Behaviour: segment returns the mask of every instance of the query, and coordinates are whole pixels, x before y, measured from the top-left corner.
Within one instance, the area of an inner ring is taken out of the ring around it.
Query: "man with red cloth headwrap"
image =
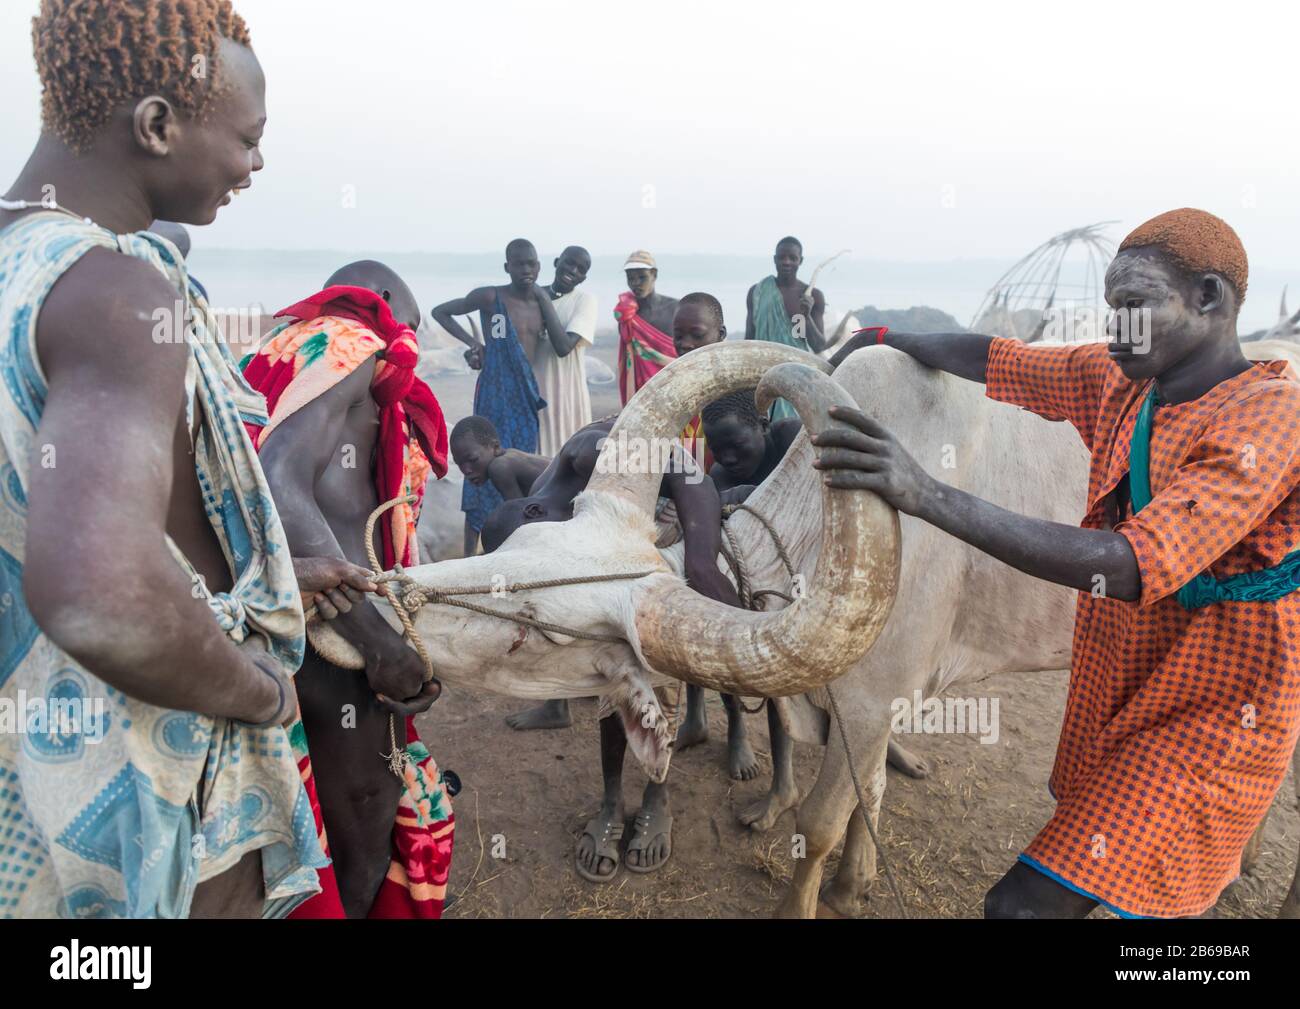
[[[363,531],[369,514],[382,502],[413,495],[415,502],[385,512],[378,529],[384,567],[419,564],[416,522],[427,479],[447,472],[447,431],[441,408],[429,387],[413,373],[419,355],[414,333],[421,314],[409,287],[388,266],[365,260],[336,271],[321,292],[278,313],[285,320],[242,365],[245,379],[267,398],[268,423],[250,429],[292,549],[368,563]],[[441,912],[451,854],[453,819],[441,775],[414,730],[413,717],[437,700],[438,680],[425,681],[424,663],[367,599],[334,591],[316,602],[340,632],[365,658],[365,673],[330,665],[308,646],[297,684],[302,721],[291,731],[322,841],[334,864],[321,874],[323,892],[296,911],[295,917],[437,917]],[[399,779],[380,755],[391,751],[399,737],[406,750]]]

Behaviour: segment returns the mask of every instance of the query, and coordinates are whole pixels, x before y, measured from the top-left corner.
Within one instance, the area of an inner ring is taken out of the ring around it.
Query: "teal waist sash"
[[[1176,597],[1180,605],[1189,610],[1224,601],[1274,601],[1300,588],[1300,549],[1291,552],[1276,565],[1262,570],[1245,572],[1223,579],[1217,579],[1207,571],[1202,573],[1178,590]],[[1134,426],[1130,450],[1130,490],[1134,515],[1151,502],[1150,469],[1150,442],[1153,416],[1156,403],[1156,386],[1153,382],[1151,388],[1144,399]]]

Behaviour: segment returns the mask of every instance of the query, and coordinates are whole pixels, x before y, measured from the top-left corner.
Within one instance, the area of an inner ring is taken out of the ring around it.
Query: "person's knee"
[[[1004,877],[986,893],[984,901],[984,919],[1009,919],[1026,917],[1026,909],[1014,881],[1008,877]]]
[[[984,918],[1050,918],[1084,918],[1097,904],[1096,900],[1067,888],[1030,865],[1018,862],[986,895],[984,906]]]

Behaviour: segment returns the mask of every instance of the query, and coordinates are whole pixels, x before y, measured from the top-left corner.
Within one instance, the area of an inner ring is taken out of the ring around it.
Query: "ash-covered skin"
[[[671,335],[674,315],[678,305],[678,300],[661,294],[657,292],[658,269],[637,268],[625,270],[629,290],[637,298],[639,315],[662,333]]]
[[[1236,342],[1237,293],[1219,273],[1188,274],[1177,267],[1167,255],[1152,246],[1123,251],[1114,258],[1106,274],[1106,301],[1116,314],[1108,328],[1110,357],[1132,382],[1160,376],[1161,395],[1168,403],[1194,399],[1219,381],[1225,365],[1234,375],[1249,366]]]

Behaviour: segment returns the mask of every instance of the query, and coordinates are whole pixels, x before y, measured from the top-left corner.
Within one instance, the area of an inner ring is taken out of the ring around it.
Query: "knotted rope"
[[[414,618],[423,605],[442,604],[457,607],[491,617],[585,640],[620,642],[626,640],[620,635],[591,632],[533,618],[518,612],[509,612],[477,604],[457,597],[471,595],[512,593],[518,591],[641,578],[657,572],[651,570],[549,579],[500,585],[455,587],[444,589],[422,586],[407,574],[400,563],[387,572],[380,564],[374,546],[374,527],[378,518],[393,507],[416,502],[415,496],[402,496],[381,504],[371,512],[366,522],[364,538],[368,561],[375,583],[389,585],[387,596],[402,628],[403,636],[420,657],[425,666],[424,683],[435,678],[433,661],[415,626]],[[409,759],[404,749],[398,748],[395,715],[390,715],[391,752],[383,755],[396,777],[402,780],[405,762]],[[314,605],[305,614],[308,620],[319,615]]]
[[[389,598],[403,628],[403,634],[425,663],[425,683],[434,677],[432,661],[414,626],[413,617],[422,606],[433,603],[455,606],[492,617],[582,639],[617,642],[625,640],[622,636],[589,632],[483,606],[454,597],[596,583],[645,577],[656,571],[631,572],[541,580],[501,586],[479,586],[436,589],[419,585],[396,563],[391,571],[382,571],[374,549],[373,527],[379,516],[400,503],[414,503],[414,496],[396,498],[379,506],[368,517],[365,530],[367,557],[378,584],[395,583],[397,592],[389,591]],[[725,520],[737,511],[749,512],[766,529],[792,582],[797,574],[780,535],[764,515],[745,503],[724,506],[722,528],[730,550],[723,552],[737,579],[738,593],[747,609],[757,610],[756,600],[771,594],[793,603],[795,597],[777,590],[752,590],[741,547]],[[830,684],[825,686],[846,755],[859,808],[902,917],[909,917],[903,899],[871,819],[844,724]],[[404,770],[411,757],[397,744],[396,715],[390,715],[389,727],[392,750],[383,756],[398,779],[404,781]],[[683,682],[677,682],[677,726],[683,717],[681,697]],[[751,710],[740,700],[742,708],[750,715],[763,710],[764,700]],[[313,606],[308,612],[308,618],[317,615]]]

